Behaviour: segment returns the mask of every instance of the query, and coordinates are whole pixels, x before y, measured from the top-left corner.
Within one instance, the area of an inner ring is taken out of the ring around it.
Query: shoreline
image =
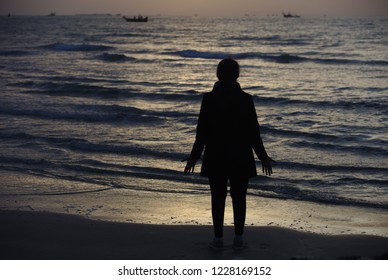
[[[245,238],[248,244],[248,249],[241,251],[234,251],[231,247],[234,229],[230,226],[225,227],[225,249],[220,252],[214,252],[208,249],[207,245],[212,236],[212,227],[208,225],[156,225],[99,221],[74,215],[44,212],[0,210],[0,221],[2,228],[0,243],[0,258],[4,260],[53,259],[84,260],[82,259],[101,260],[111,259],[120,260],[145,260],[180,259],[184,260],[195,259],[234,259],[238,260],[251,259],[282,260],[305,259],[326,260],[349,259],[353,260],[362,259],[388,259],[388,238],[384,237],[365,235],[327,235],[303,232],[279,227],[265,226],[251,226],[246,228]]]
[[[175,194],[147,192],[148,191],[110,189],[98,192],[63,195],[35,195],[1,196],[1,210],[16,210],[70,214],[95,220],[130,223],[160,225],[193,225],[212,226],[210,195],[179,195]],[[335,235],[347,234],[358,235],[371,235],[388,237],[388,211],[380,209],[374,209],[359,207],[331,205],[293,200],[285,200],[252,196],[247,196],[247,216],[246,223],[247,227],[261,227],[272,226],[311,233]],[[230,195],[226,199],[225,218],[225,226],[233,226],[233,214]]]

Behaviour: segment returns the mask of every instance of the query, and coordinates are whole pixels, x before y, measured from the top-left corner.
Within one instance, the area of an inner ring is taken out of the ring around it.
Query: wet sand
[[[18,195],[2,196],[0,200],[1,210],[16,210],[77,215],[88,219],[139,224],[162,225],[194,225],[211,226],[210,195],[184,195],[126,190],[111,189],[106,191],[65,195]],[[348,234],[353,235],[374,235],[388,237],[388,211],[384,209],[377,209],[347,206],[331,205],[301,201],[276,199],[252,196],[247,196],[247,216],[246,223],[248,227],[264,227],[271,226],[311,233],[334,235]],[[233,226],[233,214],[230,196],[226,199],[225,220],[225,225]]]
[[[146,260],[151,259],[180,259],[184,260],[197,259],[262,259],[271,260],[314,259],[318,260],[333,259],[388,259],[388,238],[368,235],[329,235],[303,232],[279,227],[265,226],[250,226],[246,228],[245,238],[248,244],[248,248],[242,251],[235,251],[232,247],[233,229],[230,225],[225,228],[225,249],[220,252],[214,252],[208,249],[207,245],[212,235],[212,227],[201,225],[157,225],[100,221],[89,219],[74,215],[59,214],[31,211],[0,211],[0,222],[2,226],[0,242],[0,252],[1,258],[10,260],[19,259],[67,259],[71,260],[86,259]]]

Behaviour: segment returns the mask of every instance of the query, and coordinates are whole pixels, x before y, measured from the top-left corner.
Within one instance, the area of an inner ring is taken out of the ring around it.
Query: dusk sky
[[[59,15],[68,14],[93,13],[105,13],[133,15],[141,14],[148,15],[192,15],[196,14],[206,16],[238,16],[247,14],[254,15],[281,14],[281,12],[290,12],[306,16],[319,16],[325,14],[329,16],[388,16],[388,0],[0,0],[0,14],[32,14],[44,15],[54,10]]]

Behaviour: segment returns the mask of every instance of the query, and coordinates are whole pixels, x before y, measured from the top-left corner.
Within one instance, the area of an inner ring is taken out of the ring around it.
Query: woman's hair
[[[240,68],[238,62],[231,58],[226,58],[221,61],[218,65],[217,70],[217,76],[219,80],[219,81],[226,82],[233,82],[237,80],[239,76]]]

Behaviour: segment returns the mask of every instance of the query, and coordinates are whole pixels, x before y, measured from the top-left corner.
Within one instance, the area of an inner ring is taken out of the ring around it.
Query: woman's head
[[[217,71],[217,76],[220,82],[234,82],[238,79],[240,70],[239,64],[235,60],[231,58],[226,58],[228,59],[224,59],[218,64]]]

